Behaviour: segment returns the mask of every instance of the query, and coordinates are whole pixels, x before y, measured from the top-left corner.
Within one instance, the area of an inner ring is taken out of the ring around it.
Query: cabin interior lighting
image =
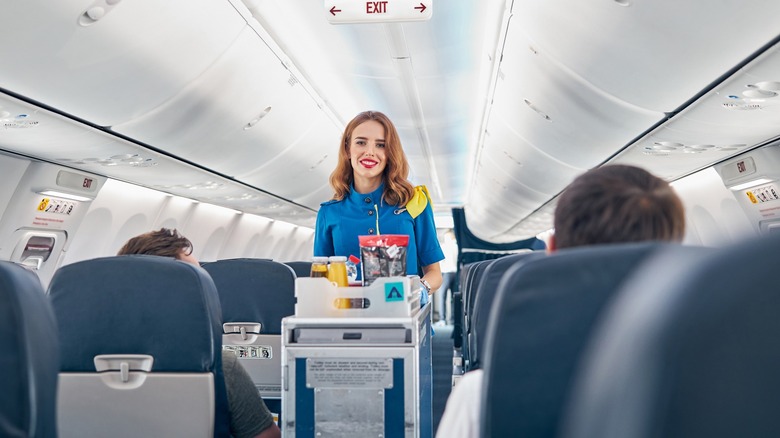
[[[52,190],[44,190],[44,191],[37,192],[42,195],[60,198],[76,201],[82,201],[80,202],[90,201],[95,198],[84,196],[71,194]]]
[[[750,181],[730,187],[731,190],[737,191],[745,189],[754,186],[767,183],[772,182],[772,180],[765,178],[761,178],[754,180]]]

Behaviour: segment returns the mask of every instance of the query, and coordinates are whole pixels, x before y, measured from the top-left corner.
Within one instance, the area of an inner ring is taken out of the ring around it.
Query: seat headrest
[[[0,352],[0,375],[4,381],[0,395],[0,436],[54,436],[56,432],[56,394],[59,365],[59,350],[54,316],[38,277],[32,272],[11,262],[0,261]]]
[[[488,327],[488,323],[492,306],[501,279],[508,269],[516,264],[532,260],[546,255],[545,251],[535,251],[505,256],[495,260],[486,266],[476,286],[477,290],[471,312],[471,330],[474,334],[473,345],[474,349],[469,351],[470,356],[470,368],[475,369],[481,367],[482,354],[484,350],[484,341]]]
[[[204,269],[211,275],[217,287],[222,307],[224,322],[258,322],[262,324],[261,332],[267,334],[281,334],[281,319],[295,314],[295,274],[292,268],[282,263],[263,259],[239,258],[221,260],[202,265]]]
[[[297,278],[310,277],[311,272],[311,268],[312,262],[310,261],[292,261],[288,262],[283,262],[289,266],[293,269],[295,273]]]
[[[485,372],[485,389],[481,424],[484,436],[502,436],[507,433],[528,436],[556,436],[559,418],[582,352],[601,314],[626,278],[647,256],[668,244],[651,242],[647,243],[613,244],[566,249],[513,266],[501,279],[491,313],[483,360]]]
[[[774,274],[780,265],[780,234],[697,254],[687,248],[671,248],[657,254],[626,284],[590,346],[574,392],[565,430],[567,437],[656,437],[700,436],[715,437],[750,436],[780,436],[780,421],[775,408],[780,405],[780,317],[780,288]]]
[[[62,267],[55,273],[48,290],[53,307],[58,320],[60,344],[62,353],[62,371],[94,371],[93,357],[100,354],[148,354],[154,356],[153,371],[189,371],[198,372],[213,371],[221,353],[221,313],[215,286],[208,274],[196,266],[170,258],[144,255],[127,255],[86,260]]]

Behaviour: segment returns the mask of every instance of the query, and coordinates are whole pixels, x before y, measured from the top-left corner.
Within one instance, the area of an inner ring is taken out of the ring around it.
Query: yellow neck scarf
[[[415,218],[421,214],[429,203],[432,205],[428,191],[425,185],[419,185],[414,188],[414,193],[412,197],[409,202],[405,206],[410,215]]]

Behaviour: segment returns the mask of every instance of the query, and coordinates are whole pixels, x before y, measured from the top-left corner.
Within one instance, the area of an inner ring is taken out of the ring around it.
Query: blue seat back
[[[468,338],[471,329],[471,313],[478,284],[483,272],[489,264],[493,263],[496,259],[490,259],[482,260],[465,265],[461,273],[460,294],[461,306],[461,316],[455,315],[455,318],[460,318],[460,327],[461,336],[460,343],[462,346],[462,354],[467,370],[470,357]]]
[[[516,265],[545,255],[545,251],[536,251],[504,256],[487,265],[481,276],[475,295],[470,318],[471,326],[468,336],[469,352],[469,359],[468,370],[479,369],[484,350],[484,345],[491,308],[497,292],[500,281],[509,268]]]
[[[311,269],[312,261],[291,261],[289,262],[283,262],[292,268],[295,273],[297,278],[309,277],[311,273]]]
[[[38,277],[32,272],[11,262],[0,261],[0,375],[3,381],[0,393],[0,437],[56,437],[56,397],[59,356],[55,319]]]
[[[484,390],[482,397],[481,429],[484,437],[518,436],[553,437],[557,434],[560,415],[583,349],[601,313],[623,281],[636,266],[662,244],[641,243],[572,248],[513,266],[500,281],[488,328],[483,368],[485,373]]]
[[[127,255],[86,260],[62,267],[55,274],[49,286],[50,299],[57,319],[61,352],[61,382],[65,376],[81,376],[96,372],[95,357],[99,355],[122,355],[139,354],[153,356],[153,363],[150,374],[186,373],[213,376],[214,412],[214,436],[226,436],[229,432],[229,417],[221,359],[221,344],[222,334],[220,305],[214,283],[205,271],[191,264],[164,257],[141,255]],[[115,434],[127,436],[131,431],[121,430]],[[112,410],[121,412],[121,406],[113,406]],[[99,408],[100,398],[93,401]],[[156,400],[151,396],[150,404]]]
[[[585,366],[576,386],[566,427],[567,437],[735,437],[763,437],[780,436],[780,417],[776,414],[780,401],[780,284],[776,277],[780,263],[780,234],[703,253],[669,250],[657,255],[626,285],[589,349]]]
[[[204,269],[211,275],[217,287],[222,308],[224,322],[258,322],[262,323],[261,334],[281,334],[281,319],[295,314],[295,272],[286,264],[265,259],[238,258],[221,260],[203,265]]]

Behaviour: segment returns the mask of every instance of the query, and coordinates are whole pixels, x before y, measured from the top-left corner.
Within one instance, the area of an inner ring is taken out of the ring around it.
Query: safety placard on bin
[[[393,363],[392,358],[379,358],[375,359],[365,358],[306,358],[306,385],[310,388],[393,388]]]

